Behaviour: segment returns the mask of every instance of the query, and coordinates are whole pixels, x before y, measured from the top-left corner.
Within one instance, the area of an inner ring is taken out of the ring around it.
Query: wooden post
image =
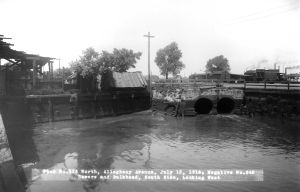
[[[49,71],[48,74],[48,78],[50,81],[50,76],[51,66],[49,61],[48,63],[48,67]]]
[[[34,89],[37,88],[37,71],[36,60],[34,59],[32,60],[33,68],[33,87]]]
[[[51,81],[49,82],[50,84],[51,90],[53,86],[52,85],[52,81],[54,77],[53,76],[53,62],[50,62],[51,67],[50,78],[51,76]]]
[[[288,90],[290,90],[290,82],[288,80]]]
[[[80,88],[80,92],[83,92],[83,77],[82,76],[78,76],[78,79]]]
[[[264,82],[264,89],[266,89],[266,84],[267,84],[265,80]]]
[[[116,105],[116,95],[112,95],[112,100],[109,101],[113,103],[112,104],[109,109],[110,113],[114,115],[117,113],[115,112],[116,110],[115,111]]]
[[[51,73],[50,71],[51,77],[52,80],[53,78],[53,62],[50,62],[51,68]]]
[[[62,71],[61,77],[62,79],[62,89],[64,92],[64,72],[65,68],[63,66]]]
[[[50,73],[51,69],[51,65],[49,61],[48,64],[48,69],[49,67],[48,77],[48,89],[51,89],[50,83],[51,79],[51,71]]]
[[[97,97],[97,93],[94,93],[93,109],[93,115],[96,120],[97,117],[97,112],[98,106]]]
[[[8,91],[8,81],[9,83],[8,78],[8,65],[5,65],[5,95],[7,95]]]
[[[49,122],[53,122],[54,120],[54,114],[53,105],[51,99],[49,99],[48,102],[48,110]]]

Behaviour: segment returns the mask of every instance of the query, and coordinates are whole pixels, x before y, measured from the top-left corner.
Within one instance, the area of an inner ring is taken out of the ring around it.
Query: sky
[[[13,39],[7,41],[14,44],[13,49],[32,54],[57,58],[61,58],[61,66],[68,66],[71,61],[79,58],[83,50],[89,47],[93,47],[100,52],[104,50],[112,52],[113,48],[126,48],[143,53],[135,68],[129,71],[142,71],[146,76],[147,72],[147,39],[143,36],[149,32],[156,37],[151,39],[151,74],[159,75],[159,70],[154,61],[157,51],[174,41],[178,43],[179,49],[183,52],[182,60],[186,67],[180,75],[187,76],[193,73],[204,73],[206,63],[209,59],[219,55],[224,55],[229,61],[231,72],[241,74],[247,69],[262,68],[273,68],[275,61],[282,72],[286,66],[292,66],[299,65],[300,53],[300,0],[151,0],[59,0],[0,0],[0,34]],[[53,67],[58,68],[58,60],[56,60]]]

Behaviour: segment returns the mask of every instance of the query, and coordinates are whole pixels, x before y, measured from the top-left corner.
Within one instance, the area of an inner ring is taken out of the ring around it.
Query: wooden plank
[[[2,46],[13,46],[15,44],[12,44],[1,41],[0,44]],[[1,38],[0,37],[0,39],[1,39]]]
[[[40,60],[41,57],[37,56],[27,56],[26,59],[29,60]]]

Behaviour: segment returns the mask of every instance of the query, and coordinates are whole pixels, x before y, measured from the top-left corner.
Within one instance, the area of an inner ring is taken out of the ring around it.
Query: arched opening
[[[194,106],[195,110],[198,114],[207,114],[212,110],[213,106],[213,104],[211,100],[206,98],[201,98],[197,100]]]
[[[227,113],[231,113],[233,110],[235,106],[235,103],[233,99],[229,98],[223,98],[219,100],[217,104],[217,112],[221,114]]]

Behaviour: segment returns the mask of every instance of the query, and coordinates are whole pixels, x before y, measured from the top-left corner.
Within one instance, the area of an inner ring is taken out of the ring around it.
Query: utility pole
[[[59,57],[58,61],[59,59],[59,76],[61,73],[60,63],[61,59]]]
[[[145,35],[143,36],[148,38],[148,86],[149,92],[151,95],[151,79],[150,64],[150,38],[154,38],[154,36],[151,36],[150,33],[149,31],[147,35]]]

